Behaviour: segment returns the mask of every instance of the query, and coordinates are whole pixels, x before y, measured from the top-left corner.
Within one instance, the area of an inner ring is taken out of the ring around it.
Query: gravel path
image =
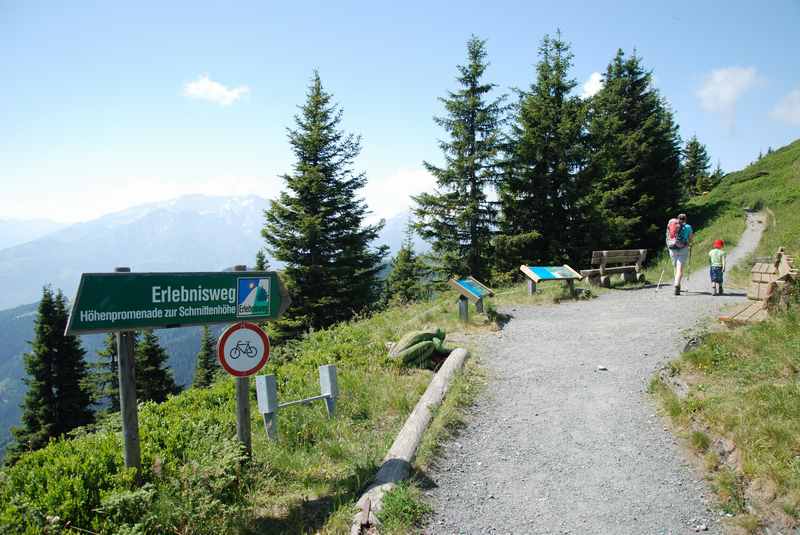
[[[430,477],[437,486],[425,492],[435,512],[424,533],[637,534],[682,534],[707,529],[706,533],[722,533],[718,513],[712,509],[713,498],[705,482],[690,466],[683,451],[656,412],[655,402],[645,391],[652,375],[684,348],[686,331],[719,311],[722,306],[745,299],[743,290],[721,297],[711,297],[707,271],[702,270],[683,283],[687,291],[677,298],[670,287],[608,292],[596,299],[544,307],[520,306],[505,311],[514,317],[502,332],[485,338],[484,360],[492,378],[485,394],[471,411],[466,428],[445,449]],[[729,253],[729,266],[754,249],[763,231],[759,216],[752,216],[737,248]]]

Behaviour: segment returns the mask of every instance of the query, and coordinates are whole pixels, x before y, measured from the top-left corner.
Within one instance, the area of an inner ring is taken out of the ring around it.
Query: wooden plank
[[[636,265],[630,265],[629,266],[625,266],[607,267],[602,271],[606,274],[616,274],[636,271]],[[581,270],[580,273],[583,277],[588,277],[598,275],[602,272],[599,268],[595,269]]]

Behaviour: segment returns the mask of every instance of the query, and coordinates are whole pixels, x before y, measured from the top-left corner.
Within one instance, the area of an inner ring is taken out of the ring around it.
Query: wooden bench
[[[794,266],[794,259],[786,255],[783,248],[779,248],[772,262],[756,262],[751,270],[751,279],[747,294],[749,302],[734,309],[728,314],[719,317],[720,321],[731,327],[763,321],[768,317],[770,310],[776,306],[784,293],[784,287],[799,275]]]
[[[610,276],[614,274],[621,274],[624,280],[630,282],[644,282],[644,274],[642,269],[647,253],[647,249],[636,249],[634,250],[615,250],[593,251],[591,261],[592,269],[581,270],[581,275],[588,278],[591,285],[610,287]]]

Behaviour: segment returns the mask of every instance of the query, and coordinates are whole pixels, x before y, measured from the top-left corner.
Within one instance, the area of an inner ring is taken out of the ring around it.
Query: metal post
[[[250,416],[249,387],[249,377],[235,377],[236,397],[236,401],[237,405],[236,410],[237,419],[236,423],[237,437],[241,444],[244,446],[247,457],[251,457],[252,451]],[[245,271],[248,269],[243,265],[238,265],[234,267],[234,271]]]
[[[116,339],[118,358],[118,370],[120,409],[124,447],[124,461],[127,468],[140,469],[141,463],[140,444],[138,422],[138,409],[136,392],[135,375],[134,332],[130,331],[116,332]],[[129,267],[117,267],[114,272],[121,273],[127,273],[131,271]]]
[[[459,300],[459,316],[461,321],[467,323],[469,318],[468,301],[466,297],[460,295]]]
[[[256,377],[256,388],[259,411],[262,415],[268,439],[273,440],[277,440],[277,415],[279,407],[277,396],[277,390],[276,379],[274,375],[260,375]]]
[[[483,299],[484,298],[481,298],[476,302],[475,306],[476,312],[480,314],[484,312]]]
[[[324,365],[319,367],[320,385],[321,393],[325,398],[326,407],[329,417],[333,419],[335,410],[336,400],[338,396],[338,389],[337,374],[335,365]]]

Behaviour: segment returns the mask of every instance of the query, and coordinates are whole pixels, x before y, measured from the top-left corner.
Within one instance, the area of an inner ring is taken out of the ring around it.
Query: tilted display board
[[[448,284],[466,298],[474,302],[477,302],[485,296],[493,296],[494,294],[493,290],[481,283],[476,279],[471,276],[463,279],[449,279]]]
[[[552,280],[582,280],[582,275],[567,265],[559,266],[529,266],[523,265],[519,268],[525,275],[536,283]]]
[[[289,307],[290,299],[276,272],[235,271],[230,272],[136,273],[83,273],[71,311],[66,332],[70,334],[162,328],[215,323],[230,323],[246,320],[267,320],[277,318]]]

